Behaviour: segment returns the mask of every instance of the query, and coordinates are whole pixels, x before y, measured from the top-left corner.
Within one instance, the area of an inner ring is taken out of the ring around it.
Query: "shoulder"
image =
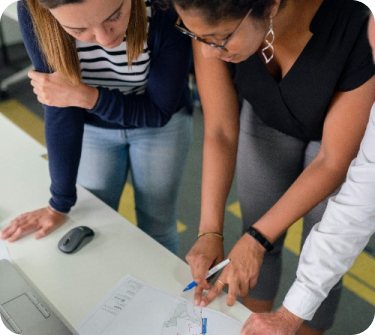
[[[370,11],[369,8],[359,1],[353,0],[324,0],[324,1],[317,12],[311,24],[311,31],[314,33],[330,34],[351,33],[358,33],[367,21],[369,16]]]
[[[22,26],[26,25],[24,24],[30,25],[31,21],[31,19],[29,9],[27,2],[23,0],[24,1],[18,1],[17,6],[17,12],[19,24]]]
[[[181,47],[186,44],[190,43],[190,39],[186,38],[175,28],[175,24],[177,19],[177,14],[173,7],[166,8],[159,0],[153,0],[155,1],[150,1],[152,14],[151,16],[149,30],[149,42],[151,47],[155,50],[159,50],[162,46],[166,46],[172,44],[176,47]]]
[[[154,29],[157,28],[162,28],[168,26],[168,27],[173,26],[177,19],[177,14],[172,6],[167,6],[163,1],[157,0],[152,0],[150,1],[145,1],[150,5],[151,15],[150,24],[152,25]]]

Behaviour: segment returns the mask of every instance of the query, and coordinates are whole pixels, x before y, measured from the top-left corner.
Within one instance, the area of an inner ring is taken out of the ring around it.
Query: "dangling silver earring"
[[[275,36],[273,28],[273,21],[272,17],[270,17],[270,21],[269,30],[266,35],[265,37],[265,41],[267,45],[266,47],[262,49],[262,54],[265,60],[266,64],[267,64],[271,61],[274,56],[274,50],[273,43],[275,39]],[[270,54],[271,53],[269,57],[266,55],[266,51],[269,50],[270,50]]]

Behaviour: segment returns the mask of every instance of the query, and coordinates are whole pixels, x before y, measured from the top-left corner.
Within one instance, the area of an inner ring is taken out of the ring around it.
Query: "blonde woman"
[[[76,181],[113,208],[117,209],[123,188],[130,170],[134,187],[138,226],[174,253],[178,252],[178,237],[176,225],[178,193],[182,175],[192,137],[192,118],[186,83],[188,73],[190,40],[181,37],[174,27],[176,16],[174,10],[161,10],[154,1],[134,0],[24,0],[19,3],[19,20],[25,45],[35,68],[29,75],[35,94],[45,108],[45,127],[51,179],[51,198],[47,207],[19,216],[2,233],[2,238],[13,242],[26,233],[36,231],[35,237],[39,239],[60,226],[76,201]]]

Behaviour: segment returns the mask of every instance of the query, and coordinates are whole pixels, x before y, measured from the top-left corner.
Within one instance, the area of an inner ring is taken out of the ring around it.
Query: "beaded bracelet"
[[[222,234],[215,232],[206,232],[204,233],[199,233],[197,237],[197,239],[203,236],[208,235],[214,235],[218,237],[223,241],[224,241],[224,238]]]

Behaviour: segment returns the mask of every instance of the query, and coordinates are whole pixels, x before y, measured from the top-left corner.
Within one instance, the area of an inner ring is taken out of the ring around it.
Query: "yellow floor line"
[[[302,223],[302,219],[300,219],[294,224],[289,228],[284,242],[284,247],[296,255],[299,256],[300,253],[301,241],[303,227]]]
[[[375,290],[375,262],[374,258],[370,255],[366,253],[362,252],[358,257],[349,272],[352,276],[359,278],[367,285],[373,290]],[[374,295],[373,300],[375,297]]]
[[[237,201],[227,206],[227,210],[235,216],[241,220],[242,218],[242,216],[239,202]]]
[[[343,276],[343,285],[351,291],[366,301],[374,306],[375,306],[375,297],[374,290],[370,288],[363,284],[354,277],[351,276],[349,271],[349,273]]]
[[[29,110],[24,106],[13,99],[9,99],[4,102],[0,103],[0,108],[3,115],[4,115],[14,123],[35,139],[44,146],[46,146],[45,142],[44,133],[44,121],[37,116]]]
[[[119,209],[118,212],[129,221],[134,224],[136,225],[136,216],[134,208],[135,208],[134,193],[134,191],[133,186],[127,183],[123,191],[120,201]]]
[[[352,267],[343,278],[343,283],[344,287],[351,291],[366,301],[375,306],[375,290],[374,283],[375,261],[372,256],[364,252],[362,252],[358,257]],[[288,231],[284,244],[284,247],[297,256],[300,254],[300,249],[302,230],[302,219],[294,224]],[[237,202],[230,204],[227,208],[227,210],[240,219],[242,218],[239,203]]]
[[[129,221],[135,225],[137,225],[136,218],[135,208],[134,193],[134,189],[132,185],[128,183],[127,182],[120,200],[119,211],[117,211]],[[177,224],[177,228],[179,233],[181,233],[187,230],[187,226],[180,221],[178,219]]]

